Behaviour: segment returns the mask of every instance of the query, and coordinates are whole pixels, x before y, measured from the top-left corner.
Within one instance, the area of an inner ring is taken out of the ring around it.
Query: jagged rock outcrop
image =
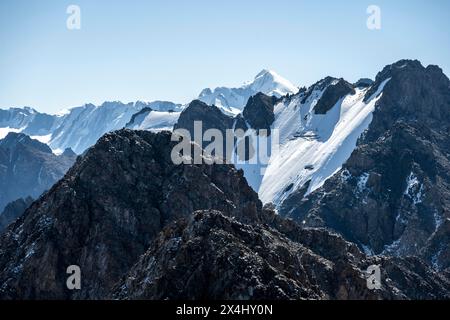
[[[0,140],[0,212],[4,208],[6,204],[17,199],[30,196],[37,199],[44,191],[49,189],[54,183],[60,179],[75,161],[76,155],[72,152],[67,151],[60,156],[56,156],[48,146],[21,133],[9,133],[4,139]]]
[[[441,270],[449,267],[448,245],[438,246],[435,239],[450,239],[445,221],[450,218],[450,122],[450,81],[437,66],[424,67],[417,61],[403,60],[387,67],[377,75],[375,83],[365,96],[372,96],[378,85],[388,80],[373,114],[373,119],[368,129],[359,140],[357,147],[341,170],[326,182],[322,188],[301,199],[287,199],[281,207],[281,214],[303,222],[308,226],[323,226],[333,229],[359,245],[369,253],[401,256],[412,255],[425,257],[429,264]]]
[[[250,97],[242,113],[234,117],[225,114],[218,108],[214,105],[210,106],[198,100],[191,102],[186,109],[182,112],[174,129],[184,129],[188,130],[192,138],[194,137],[194,121],[202,122],[202,133],[209,129],[216,129],[222,132],[224,137],[227,129],[241,129],[245,131],[249,129],[253,129],[257,131],[261,129],[266,129],[270,134],[270,128],[274,121],[274,107],[278,100],[275,96],[268,96],[262,93],[258,93]]]
[[[254,142],[255,136],[259,134],[261,129],[267,130],[267,135],[271,134],[271,126],[275,120],[274,111],[274,107],[278,100],[274,95],[270,97],[262,93],[250,97],[242,113],[234,117],[225,114],[217,107],[208,105],[198,100],[191,102],[181,114],[173,130],[184,129],[188,131],[193,142],[195,138],[201,140],[196,142],[205,149],[211,142],[202,139],[205,132],[210,129],[214,129],[220,131],[223,139],[222,143],[223,149],[220,157],[232,162],[234,158],[235,154],[231,154],[233,148],[227,150],[227,143],[226,138],[231,136],[232,142],[237,146],[245,143],[245,151],[235,156],[240,160],[248,160],[255,154],[251,147]],[[255,134],[250,136],[244,136],[236,134],[237,129],[247,132],[250,128],[254,130]],[[198,133],[196,138],[194,127],[196,122],[200,124]],[[242,150],[239,146],[237,150]]]
[[[270,135],[270,129],[275,119],[274,112],[274,106],[277,100],[275,96],[269,97],[262,93],[259,93],[251,97],[250,97],[244,109],[243,113],[243,117],[248,123],[252,129],[258,130],[265,129]]]
[[[327,87],[338,81],[339,80],[335,78],[330,76],[328,76],[323,79],[320,80],[309,87],[306,91],[304,90],[298,93],[302,93],[302,98],[301,103],[304,104],[311,96],[314,92],[315,91],[321,91],[326,90]]]
[[[342,79],[338,79],[326,88],[316,105],[314,106],[314,110],[316,114],[326,114],[338,101],[344,97],[349,94],[354,94],[355,92],[353,85]]]
[[[0,235],[5,229],[5,228],[13,222],[24,213],[25,210],[30,206],[33,201],[31,197],[24,198],[26,199],[21,198],[7,204],[2,213],[0,213]]]
[[[200,133],[201,134],[210,129],[220,130],[225,138],[225,131],[232,128],[233,122],[233,117],[224,114],[220,109],[213,105],[211,106],[199,100],[194,100],[189,104],[187,108],[182,111],[177,123],[175,124],[174,129],[184,129],[189,131],[192,139],[194,139],[194,128],[195,122],[200,122],[202,130]]]
[[[123,280],[117,284],[113,297],[117,299],[215,299],[247,299],[381,299],[403,299],[407,298],[420,299],[442,298],[448,296],[448,279],[432,272],[421,262],[413,259],[409,260],[380,258],[366,258],[358,249],[338,236],[319,230],[302,230],[291,223],[291,230],[287,229],[289,223],[278,225],[273,222],[273,228],[259,224],[244,224],[217,211],[199,211],[188,217],[170,225],[164,230]],[[383,271],[383,287],[379,290],[368,290],[365,271],[370,264],[378,264]],[[291,235],[291,240],[286,234]]]

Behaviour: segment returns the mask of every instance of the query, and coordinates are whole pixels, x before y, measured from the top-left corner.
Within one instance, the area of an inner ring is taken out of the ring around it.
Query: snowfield
[[[278,205],[292,192],[310,181],[306,194],[310,193],[323,185],[326,180],[339,170],[355,148],[357,140],[368,127],[372,120],[372,115],[376,103],[382,95],[382,91],[389,78],[380,85],[378,89],[367,102],[362,101],[369,88],[361,89],[357,88],[355,94],[350,94],[342,98],[324,115],[314,113],[314,107],[325,90],[315,90],[305,102],[301,104],[302,96],[295,97],[290,101],[286,99],[275,106],[275,121],[272,129],[279,129],[280,141],[279,149],[276,154],[272,154],[258,191],[261,200],[265,203],[271,202]]]
[[[8,127],[4,127],[6,128],[0,128],[0,139],[6,138],[5,137],[9,134],[7,133],[13,132],[18,133],[22,131],[23,129],[24,128],[18,129]]]

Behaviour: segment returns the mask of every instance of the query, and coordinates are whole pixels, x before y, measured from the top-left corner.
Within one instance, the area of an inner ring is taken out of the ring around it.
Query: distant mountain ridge
[[[159,131],[172,129],[185,105],[167,101],[139,102],[123,103],[119,101],[106,102],[99,106],[88,104],[63,111],[55,115],[41,113],[29,107],[21,108],[12,108],[5,110],[0,109],[0,139],[4,137],[10,132],[22,132],[50,146],[56,153],[60,153],[67,148],[71,148],[75,153],[80,154],[95,143],[103,134],[126,127],[134,129]],[[224,113],[235,115],[241,111],[250,97],[260,92],[278,97],[296,92],[298,89],[287,80],[272,71],[263,70],[251,81],[238,88],[216,88],[214,92],[209,89],[204,89],[199,97],[200,100],[218,104]],[[211,91],[211,96],[207,93]]]
[[[12,201],[30,196],[37,199],[44,191],[50,189],[53,184],[61,178],[72,165],[76,159],[76,155],[68,149],[60,156],[53,154],[51,149],[45,144],[33,139],[26,135],[21,133],[9,133],[4,139],[0,140],[0,213],[7,204]]]
[[[258,93],[263,93],[269,96],[274,96],[278,98],[290,94],[294,94],[298,92],[298,88],[289,81],[285,79],[272,70],[263,69],[262,71],[257,74],[253,81],[248,82],[241,86],[236,88],[220,87],[213,89],[207,88],[202,91],[199,96],[198,99],[209,105],[214,105],[218,107],[227,114],[231,115],[235,115],[241,112],[250,97]]]
[[[163,112],[171,110],[181,110],[183,105],[165,101],[143,102],[139,101],[125,104],[121,102],[106,102],[99,106],[91,104],[87,104],[83,106],[72,108],[56,115],[50,115],[39,112],[29,107],[23,108],[11,108],[7,110],[0,110],[0,139],[10,132],[20,132],[49,145],[56,153],[60,153],[67,148],[71,148],[75,153],[80,154],[94,144],[105,133],[123,128],[130,120],[134,114],[139,112],[145,108],[149,108]]]

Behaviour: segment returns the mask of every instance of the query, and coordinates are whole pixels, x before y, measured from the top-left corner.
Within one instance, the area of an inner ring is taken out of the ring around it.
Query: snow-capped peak
[[[258,78],[266,75],[273,76],[277,75],[274,71],[267,69],[262,69],[255,77],[256,80]]]
[[[287,94],[294,94],[298,92],[298,88],[294,85],[288,80],[284,78],[275,72],[267,69],[263,69],[262,71],[257,74],[254,80],[250,85],[253,90],[264,93],[268,95],[274,95],[278,97],[283,96]]]
[[[267,95],[272,95],[279,97],[289,94],[294,94],[298,92],[298,88],[289,81],[282,77],[272,70],[264,69],[258,73],[252,81],[246,82],[240,87],[233,88],[223,87],[218,87],[213,90],[209,88],[203,89],[198,98],[198,99],[210,105],[215,105],[223,110],[226,114],[236,114],[242,111],[250,97],[260,92],[261,92]]]

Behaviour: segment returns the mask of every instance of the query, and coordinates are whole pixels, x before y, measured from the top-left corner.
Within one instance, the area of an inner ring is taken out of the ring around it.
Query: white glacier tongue
[[[275,121],[272,129],[279,129],[280,141],[279,152],[272,154],[259,189],[259,196],[264,203],[272,202],[278,205],[293,191],[303,186],[310,180],[307,194],[322,186],[325,181],[340,169],[356,147],[357,140],[368,127],[372,120],[372,113],[385,85],[390,79],[386,79],[379,87],[376,93],[364,103],[364,96],[370,88],[356,88],[354,94],[349,94],[342,98],[325,114],[315,114],[314,107],[324,92],[326,88],[312,90],[308,98],[302,102],[303,95],[298,95],[290,99],[286,99],[275,106]]]
[[[212,90],[208,88],[204,89],[197,98],[209,105],[215,105],[221,109],[225,113],[231,115],[236,115],[242,111],[250,97],[260,92],[270,96],[280,97],[289,94],[294,94],[298,92],[298,88],[288,81],[273,71],[264,69],[256,75],[253,81],[245,83],[243,86],[235,88],[219,87]]]

